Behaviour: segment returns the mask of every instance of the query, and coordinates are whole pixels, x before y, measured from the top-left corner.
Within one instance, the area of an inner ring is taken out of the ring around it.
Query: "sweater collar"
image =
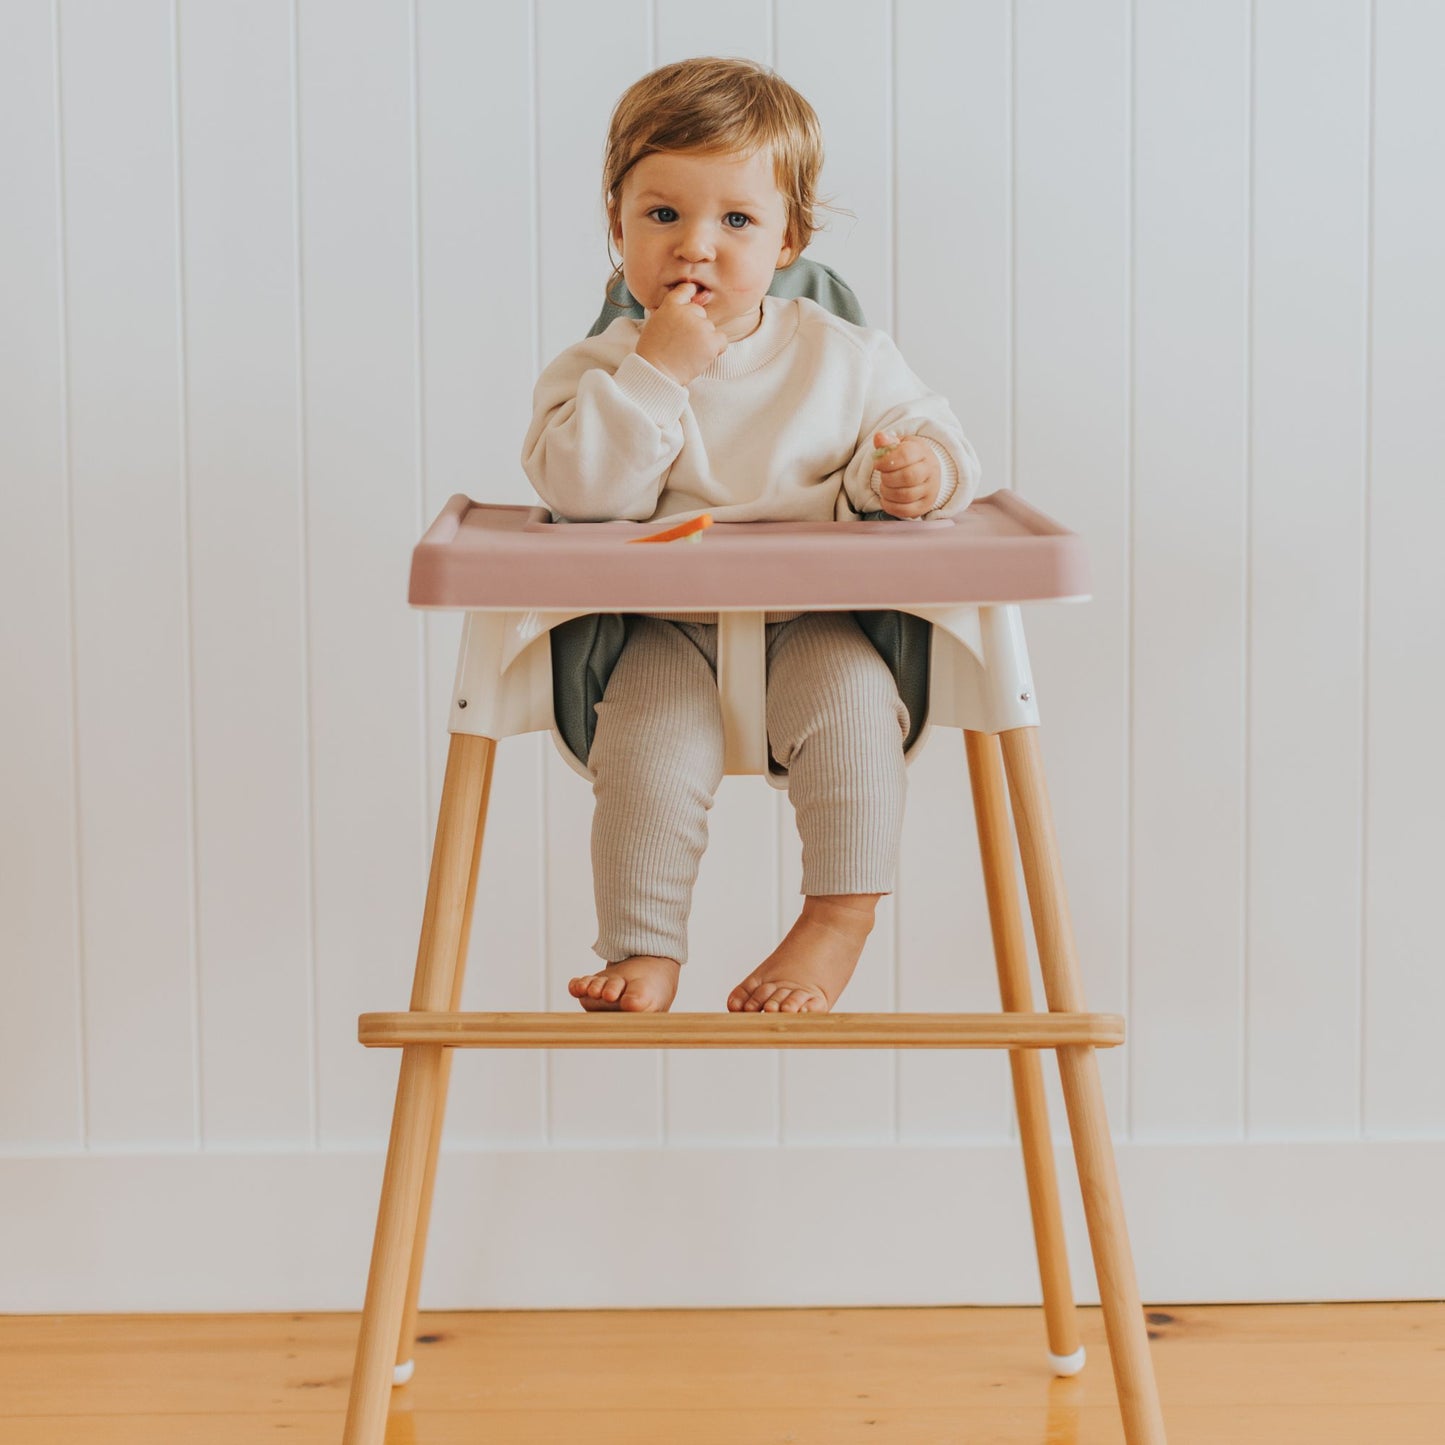
[[[762,320],[757,330],[743,340],[732,342],[697,380],[728,379],[744,376],[759,369],[779,353],[791,340],[799,326],[799,308],[795,299],[765,295],[762,299]]]

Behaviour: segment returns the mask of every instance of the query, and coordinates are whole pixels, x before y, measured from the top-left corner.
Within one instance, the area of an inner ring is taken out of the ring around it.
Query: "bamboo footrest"
[[[360,1015],[359,1041],[370,1048],[415,1045],[504,1048],[725,1048],[729,1047],[964,1048],[1051,1049],[1063,1046],[1113,1047],[1124,1042],[1124,1021],[1120,1015],[1065,1012],[1037,1013],[808,1013],[723,1012],[635,1013],[616,1011],[467,1013],[418,1011]]]

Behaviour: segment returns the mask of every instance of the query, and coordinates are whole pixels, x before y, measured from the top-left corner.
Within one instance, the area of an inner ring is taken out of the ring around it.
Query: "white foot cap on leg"
[[[413,1359],[394,1366],[393,1377],[393,1386],[405,1385],[412,1377],[415,1369],[415,1361]]]
[[[1078,1350],[1069,1355],[1063,1356],[1048,1353],[1048,1358],[1051,1368],[1056,1375],[1065,1377],[1076,1375],[1083,1369],[1086,1356],[1085,1348],[1081,1345]]]

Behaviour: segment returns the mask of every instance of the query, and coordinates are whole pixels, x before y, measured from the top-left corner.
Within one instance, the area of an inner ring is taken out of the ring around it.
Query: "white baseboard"
[[[1040,1298],[1020,1158],[1012,1146],[505,1151],[448,1153],[441,1166],[423,1306],[433,1308],[545,1308],[1029,1304]],[[0,1312],[322,1310],[360,1308],[383,1161],[376,1153],[313,1153],[0,1157]],[[1141,1292],[1146,1303],[1445,1298],[1445,1141],[1118,1144],[1118,1158]],[[1076,1291],[1081,1302],[1097,1301],[1072,1158],[1064,1147],[1057,1154]]]

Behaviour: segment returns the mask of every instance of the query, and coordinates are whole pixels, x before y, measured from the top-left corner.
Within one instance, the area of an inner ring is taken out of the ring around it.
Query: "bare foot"
[[[802,1011],[829,1012],[851,977],[873,924],[878,894],[806,896],[801,914],[775,951],[727,997],[728,1011]]]
[[[599,972],[572,978],[568,986],[569,993],[578,999],[585,1010],[668,1011],[676,994],[680,970],[679,961],[670,958],[638,955],[607,965]]]

